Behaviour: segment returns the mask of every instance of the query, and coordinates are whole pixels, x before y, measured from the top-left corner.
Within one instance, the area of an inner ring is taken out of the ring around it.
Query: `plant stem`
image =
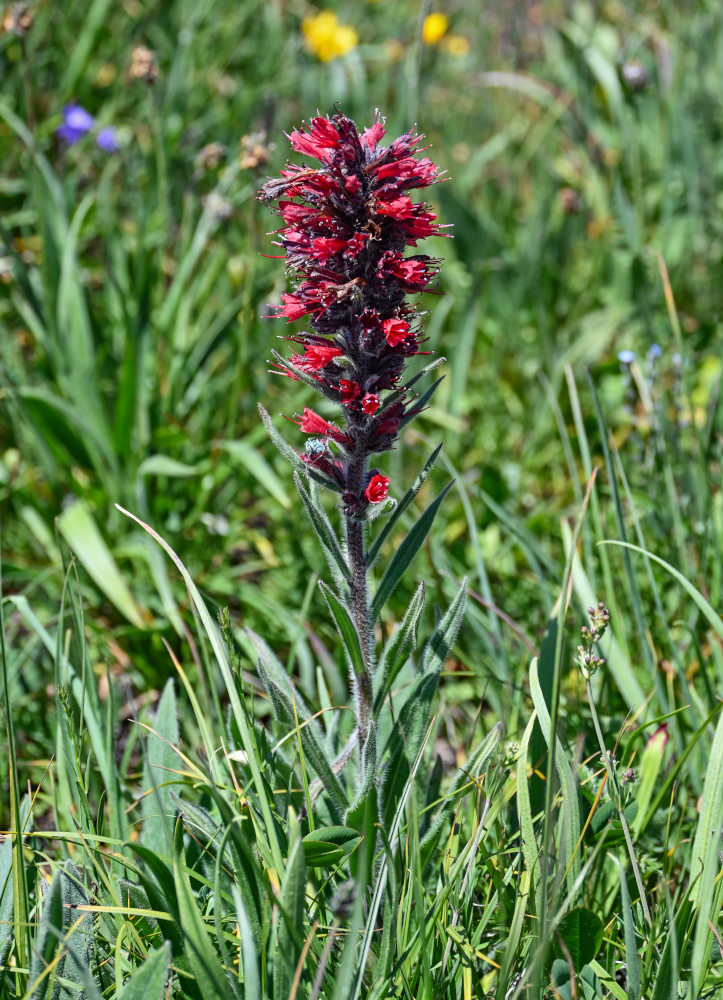
[[[643,910],[648,925],[652,927],[652,920],[640,874],[628,825],[621,803],[617,778],[608,755],[593,698],[592,689],[589,676],[585,678],[587,695],[596,734],[601,751],[603,761],[611,786],[614,791],[614,802],[621,823]]]
[[[350,570],[349,586],[350,594],[350,610],[359,639],[364,667],[363,675],[355,677],[355,688],[358,736],[360,749],[364,747],[368,736],[372,694],[372,626],[370,622],[366,556],[364,546],[364,521],[347,514],[346,519],[347,547]],[[362,446],[355,453],[349,462],[347,484],[349,492],[356,497],[362,496],[367,460],[366,448]]]

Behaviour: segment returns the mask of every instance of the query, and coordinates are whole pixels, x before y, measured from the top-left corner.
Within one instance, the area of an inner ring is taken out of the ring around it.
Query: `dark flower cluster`
[[[349,468],[371,455],[391,449],[403,418],[412,413],[402,380],[406,359],[420,352],[421,334],[416,307],[407,301],[407,295],[427,290],[438,272],[437,262],[421,252],[405,256],[404,251],[428,236],[441,233],[434,213],[423,203],[413,203],[407,192],[438,182],[439,170],[429,159],[417,157],[422,136],[409,132],[386,146],[380,144],[386,130],[380,118],[360,134],[351,119],[337,113],[331,118],[315,117],[308,126],[288,135],[293,150],[320,162],[319,168],[288,164],[281,177],[265,183],[260,198],[276,202],[285,226],[277,233],[296,286],[276,309],[291,322],[307,316],[311,330],[288,338],[300,347],[290,358],[277,357],[279,369],[291,378],[301,378],[342,407],[343,427],[336,427],[308,408],[296,421],[303,432],[317,436],[303,457],[342,491],[346,514],[362,518],[368,504],[384,501],[390,481],[375,470],[365,471],[360,482]]]

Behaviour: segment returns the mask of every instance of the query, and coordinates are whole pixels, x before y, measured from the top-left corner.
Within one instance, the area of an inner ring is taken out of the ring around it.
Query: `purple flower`
[[[93,128],[94,119],[81,105],[67,105],[63,110],[63,124],[56,129],[56,135],[68,145],[73,145]]]
[[[96,139],[97,144],[105,153],[112,153],[117,152],[119,148],[116,129],[112,126],[107,126],[99,130]]]

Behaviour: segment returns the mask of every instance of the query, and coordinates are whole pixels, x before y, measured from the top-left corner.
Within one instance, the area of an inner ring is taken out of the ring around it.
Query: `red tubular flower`
[[[361,404],[361,408],[364,413],[368,415],[373,415],[381,405],[379,397],[375,394],[371,393],[367,393],[363,398]]]
[[[305,433],[316,434],[329,437],[341,444],[354,444],[353,439],[339,430],[316,413],[305,406],[302,418],[294,422],[298,423],[301,431]]]
[[[350,406],[353,402],[361,393],[361,388],[358,383],[344,379],[339,379],[339,389],[341,397],[341,401],[344,406]]]
[[[352,517],[363,517],[365,505],[385,498],[389,480],[382,476],[361,474],[370,455],[393,448],[403,416],[409,412],[402,378],[406,358],[418,353],[418,336],[413,331],[416,309],[405,297],[425,291],[436,276],[436,262],[422,254],[404,255],[405,247],[416,247],[419,240],[441,233],[434,213],[423,203],[415,203],[407,192],[436,183],[441,176],[429,158],[418,158],[417,151],[423,137],[412,131],[383,146],[385,127],[381,118],[360,133],[350,119],[337,113],[330,118],[319,116],[288,135],[292,148],[308,161],[302,165],[286,165],[278,179],[268,181],[261,190],[261,199],[276,201],[284,226],[276,235],[296,285],[276,310],[290,322],[306,317],[312,331],[292,337],[305,348],[290,359],[293,366],[312,375],[322,394],[341,403],[344,422],[343,432],[307,408],[298,423],[301,431],[343,444],[348,460],[336,465],[326,453],[306,460],[341,486],[345,512]],[[402,393],[391,408],[380,395],[390,390]]]
[[[410,324],[403,320],[394,318],[383,321],[382,326],[386,340],[390,347],[395,347],[401,342],[407,339],[410,334]]]
[[[389,478],[379,474],[372,475],[366,488],[364,491],[364,495],[369,502],[375,504],[380,502],[387,498],[390,481]]]

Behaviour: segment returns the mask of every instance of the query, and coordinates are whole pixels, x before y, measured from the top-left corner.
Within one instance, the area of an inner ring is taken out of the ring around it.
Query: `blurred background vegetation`
[[[561,522],[575,515],[593,466],[602,466],[583,544],[589,586],[610,605],[627,667],[644,692],[670,690],[676,670],[683,685],[710,655],[669,578],[661,592],[615,552],[602,561],[594,541],[625,533],[676,565],[719,607],[721,510],[720,469],[721,284],[723,280],[723,10],[719,2],[453,2],[433,6],[409,0],[328,4],[323,9],[295,0],[123,0],[6,5],[0,42],[0,473],[4,610],[23,778],[39,782],[52,748],[51,657],[38,624],[57,625],[69,550],[76,557],[92,660],[102,688],[109,673],[134,708],[152,703],[174,669],[161,639],[187,658],[188,601],[182,584],[155,543],[115,509],[116,502],[150,523],[179,553],[208,600],[261,633],[311,690],[318,661],[337,700],[345,699],[344,667],[334,665],[336,639],[315,584],[320,563],[315,541],[300,519],[288,469],[267,440],[256,411],[260,400],[282,424],[308,401],[307,390],[269,373],[269,351],[289,329],[267,316],[286,283],[269,234],[277,220],[256,198],[257,189],[288,157],[284,131],[337,105],[363,125],[380,109],[392,137],[417,122],[449,178],[431,196],[441,220],[455,227],[429,251],[444,258],[439,296],[426,296],[428,349],[446,357],[445,382],[390,460],[393,493],[400,496],[438,440],[446,456],[428,483],[427,503],[452,475],[457,480],[427,547],[398,597],[400,612],[422,574],[439,604],[446,603],[466,573],[476,596],[443,686],[445,738],[456,752],[479,710],[505,720],[514,735],[529,654],[540,644],[565,563]],[[86,108],[95,123],[71,145],[55,135],[68,105]],[[572,732],[583,689],[566,668],[562,694]],[[605,675],[600,703],[622,719],[627,707],[616,680]],[[664,623],[689,617],[677,633]]]

